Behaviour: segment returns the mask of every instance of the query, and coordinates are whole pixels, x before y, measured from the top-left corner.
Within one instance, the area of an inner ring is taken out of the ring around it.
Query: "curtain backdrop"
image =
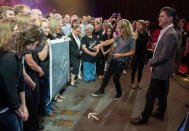
[[[130,20],[147,19],[151,20],[153,23],[157,23],[157,21],[159,13],[160,8],[161,8],[165,6],[170,6],[176,8],[180,17],[189,17],[189,0],[0,0],[0,5],[12,5],[16,3],[23,3],[28,4],[34,8],[34,7],[38,7],[43,10],[43,11],[46,15],[46,12],[53,9],[53,8],[58,12],[59,12],[63,14],[68,13],[72,15],[72,14],[76,14],[81,16],[83,15],[87,15],[89,14],[95,17],[101,16],[105,18],[106,18],[110,17],[112,13],[121,13],[123,18],[126,18]]]

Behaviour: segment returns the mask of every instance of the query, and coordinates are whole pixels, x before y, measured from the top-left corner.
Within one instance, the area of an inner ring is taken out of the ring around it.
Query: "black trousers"
[[[70,66],[72,70],[71,69],[71,73],[77,76],[79,72],[80,64],[80,58],[75,57],[71,57],[73,58],[70,58]]]
[[[178,73],[179,69],[179,65],[182,63],[184,55],[185,47],[181,47],[177,50],[175,60],[175,73]]]
[[[186,57],[187,57],[187,64],[188,74],[189,76],[189,52]]]
[[[28,120],[24,122],[24,127],[23,131],[37,131],[39,128],[39,113],[38,111],[39,107],[35,97],[37,97],[33,95],[34,91],[33,92],[27,87],[26,91],[25,89],[26,97],[26,105],[28,110],[29,116]]]
[[[117,93],[120,94],[122,94],[121,84],[120,84],[119,80],[123,71],[125,64],[125,62],[120,62],[112,60],[110,63],[108,70],[105,74],[105,76],[102,82],[101,86],[99,90],[103,92],[104,92],[105,89],[108,84],[109,81],[112,75],[113,75],[113,81],[115,85]]]
[[[138,81],[136,82],[140,83],[142,76],[143,69],[145,64],[145,57],[141,56],[134,56],[132,59],[131,68],[132,72],[131,70],[131,83],[134,83],[135,77],[136,72],[138,71]]]
[[[146,95],[146,102],[144,110],[142,113],[142,118],[147,121],[148,121],[149,118],[152,113],[154,104],[155,103],[155,99],[158,98],[159,103],[158,114],[163,117],[164,117],[165,112],[167,107],[167,98],[169,90],[169,79],[167,80],[161,80],[152,78]]]
[[[99,57],[98,59],[97,57],[96,68],[96,72],[98,76],[100,75],[104,75],[104,69],[106,60],[105,57]]]

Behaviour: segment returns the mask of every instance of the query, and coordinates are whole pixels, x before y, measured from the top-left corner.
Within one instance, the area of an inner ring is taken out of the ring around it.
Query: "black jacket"
[[[145,54],[147,50],[148,43],[150,39],[150,37],[149,37],[147,32],[143,32],[145,33],[139,33],[138,35],[138,39],[137,37],[136,42],[135,55],[138,56],[144,57]]]
[[[78,47],[77,43],[72,34],[69,36],[71,39],[71,41],[69,43],[70,57],[70,59],[79,58],[80,58],[80,47]]]
[[[46,37],[49,38],[51,40],[59,39],[63,37],[61,36],[65,36],[63,32],[58,32],[60,33],[52,34],[54,35],[50,34]]]
[[[21,61],[14,53],[10,52],[4,52],[6,53],[1,53],[0,58],[0,110],[1,110],[7,107],[11,108],[15,110],[19,108],[20,106],[20,101],[18,93],[24,91],[23,71],[23,66]]]

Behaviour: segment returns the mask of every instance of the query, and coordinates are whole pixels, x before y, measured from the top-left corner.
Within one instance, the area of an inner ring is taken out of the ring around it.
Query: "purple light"
[[[51,2],[48,0],[0,0],[0,5],[4,5],[13,7],[15,4],[25,4],[29,6],[33,9],[33,8],[37,8],[41,10],[45,16],[46,15],[47,15],[50,10],[51,12],[52,8],[49,3]]]

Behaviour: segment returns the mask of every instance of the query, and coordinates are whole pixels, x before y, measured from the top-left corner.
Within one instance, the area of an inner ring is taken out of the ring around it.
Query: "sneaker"
[[[161,121],[165,120],[164,119],[164,115],[160,114],[162,113],[157,112],[153,112],[152,115],[153,117]]]
[[[117,94],[114,99],[114,101],[117,101],[121,99],[122,95],[123,94]]]
[[[96,91],[96,92],[91,94],[91,95],[96,97],[97,96],[103,96],[104,94],[104,92],[100,91]]]
[[[83,79],[81,75],[78,75],[78,79]]]
[[[90,80],[86,80],[85,82],[89,83],[93,81]]]
[[[96,82],[96,79],[94,79],[90,81],[95,82]]]

